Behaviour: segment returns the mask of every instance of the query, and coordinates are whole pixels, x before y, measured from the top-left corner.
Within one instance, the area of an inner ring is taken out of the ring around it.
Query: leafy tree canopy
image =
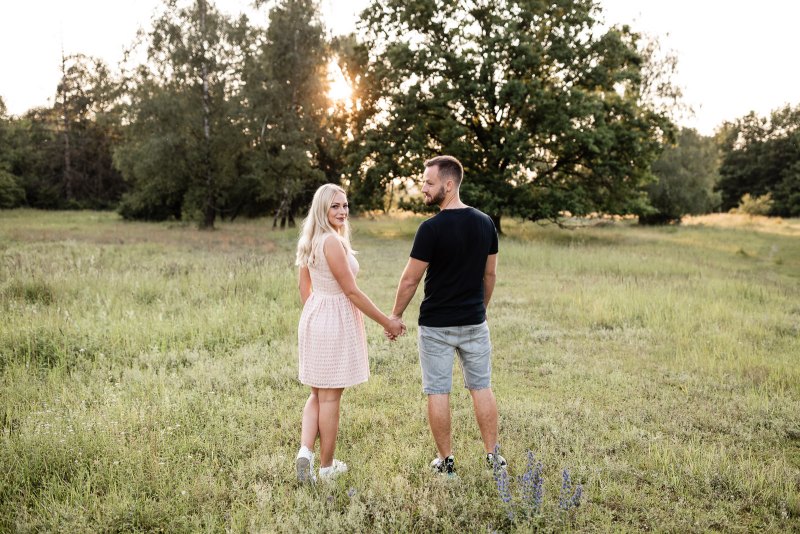
[[[730,210],[738,205],[745,194],[755,197],[772,196],[772,215],[800,217],[800,107],[787,106],[772,112],[770,118],[762,118],[752,113],[732,123],[726,123],[718,134],[722,148],[723,157],[720,169],[720,178],[717,188],[721,194],[723,210]]]
[[[338,141],[329,108],[327,69],[330,50],[325,37],[316,2],[312,0],[284,0],[271,7],[267,29],[254,29],[249,40],[253,47],[243,64],[242,110],[252,150],[248,153],[248,172],[243,183],[248,185],[243,197],[250,205],[243,208],[246,213],[268,206],[275,208],[276,220],[293,223],[293,214],[298,205],[309,200],[318,186],[327,181],[339,181],[341,170],[336,154]]]
[[[534,219],[556,219],[564,211],[582,215],[595,211],[632,212],[644,202],[640,187],[651,177],[649,169],[672,125],[667,115],[643,98],[644,57],[637,49],[639,36],[625,28],[600,29],[596,4],[590,0],[449,2],[442,0],[416,0],[412,5],[402,0],[375,0],[362,15],[367,32],[366,48],[372,53],[369,69],[379,88],[380,99],[370,128],[361,133],[358,146],[363,164],[350,178],[358,201],[376,200],[375,187],[385,188],[392,180],[419,177],[424,159],[436,154],[448,153],[463,161],[467,177],[462,187],[462,198],[490,214],[498,225],[501,214]]]
[[[651,208],[638,215],[640,223],[648,224],[680,221],[683,215],[708,213],[719,206],[719,194],[713,191],[718,178],[719,152],[714,138],[701,136],[693,129],[684,128],[678,133],[675,143],[666,146],[662,153],[651,167],[657,181],[645,185]]]
[[[119,211],[124,217],[157,220],[171,218],[195,220],[205,227],[213,226],[214,217],[226,206],[226,196],[237,179],[239,158],[244,143],[242,128],[235,123],[236,109],[229,96],[238,79],[234,61],[242,54],[236,37],[240,32],[237,26],[245,21],[232,21],[204,0],[185,6],[169,0],[147,36],[147,63],[136,68],[126,80],[131,101],[124,110],[125,131],[123,140],[114,153],[115,163],[132,188],[120,204]]]

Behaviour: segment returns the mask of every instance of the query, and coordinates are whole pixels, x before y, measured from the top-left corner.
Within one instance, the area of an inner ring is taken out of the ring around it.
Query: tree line
[[[219,219],[272,215],[274,226],[292,224],[320,183],[337,182],[348,188],[353,206],[361,210],[401,208],[425,210],[414,193],[424,159],[446,152],[462,160],[468,176],[461,197],[490,214],[499,228],[503,215],[538,220],[602,213],[639,215],[641,222],[679,221],[683,215],[736,208],[744,196],[764,199],[771,215],[800,216],[800,107],[777,110],[767,119],[751,115],[722,125],[714,138],[676,127],[672,117],[681,95],[671,82],[675,61],[658,55],[656,45],[626,26],[602,26],[600,8],[590,0],[448,2],[444,0],[374,0],[362,14],[358,35],[328,37],[315,0],[282,0],[270,5],[264,26],[223,14],[208,0],[166,0],[132,50],[143,50],[146,60],[124,62],[116,75],[101,61],[81,54],[64,57],[53,106],[32,109],[20,117],[9,117],[0,97],[0,208],[27,206],[48,209],[116,209],[125,219],[194,221],[208,229]],[[353,91],[349,102],[329,98],[329,66],[339,68]]]

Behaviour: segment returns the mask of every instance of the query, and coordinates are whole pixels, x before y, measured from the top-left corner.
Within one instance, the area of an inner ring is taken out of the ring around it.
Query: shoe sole
[[[301,457],[302,458],[297,458],[296,462],[297,478],[299,483],[313,482],[311,471],[311,464],[309,459]]]
[[[447,477],[451,478],[457,476],[455,469],[451,471],[444,470],[440,470],[436,468],[432,468],[431,471],[433,474],[438,475],[443,477]]]

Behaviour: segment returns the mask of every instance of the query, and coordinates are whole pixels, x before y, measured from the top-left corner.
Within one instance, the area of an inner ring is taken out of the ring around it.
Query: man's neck
[[[448,199],[446,198],[440,205],[440,211],[450,210],[455,209],[461,209],[467,206],[461,202],[458,194],[454,194],[453,196]]]

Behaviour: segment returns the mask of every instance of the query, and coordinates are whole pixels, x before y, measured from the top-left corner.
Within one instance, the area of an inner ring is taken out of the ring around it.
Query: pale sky
[[[725,120],[733,120],[753,111],[763,116],[784,104],[800,105],[800,70],[797,66],[797,57],[800,52],[800,33],[795,29],[800,17],[800,0],[762,0],[756,3],[733,2],[729,0],[600,0],[607,23],[628,23],[636,30],[658,38],[663,49],[674,51],[678,57],[678,74],[674,81],[684,90],[684,102],[695,109],[695,116],[680,119],[681,125],[695,128],[702,134],[709,135]],[[122,57],[123,49],[133,41],[138,28],[148,28],[152,15],[163,0],[7,0],[0,19],[0,92],[11,114],[18,115],[33,107],[51,104],[58,81],[62,45],[66,54],[81,53],[102,58],[113,70]],[[358,14],[369,0],[320,0],[323,17],[334,34],[352,31]],[[266,9],[256,12],[251,9],[252,0],[216,0],[217,8],[231,15],[246,13],[254,21],[265,26]]]

